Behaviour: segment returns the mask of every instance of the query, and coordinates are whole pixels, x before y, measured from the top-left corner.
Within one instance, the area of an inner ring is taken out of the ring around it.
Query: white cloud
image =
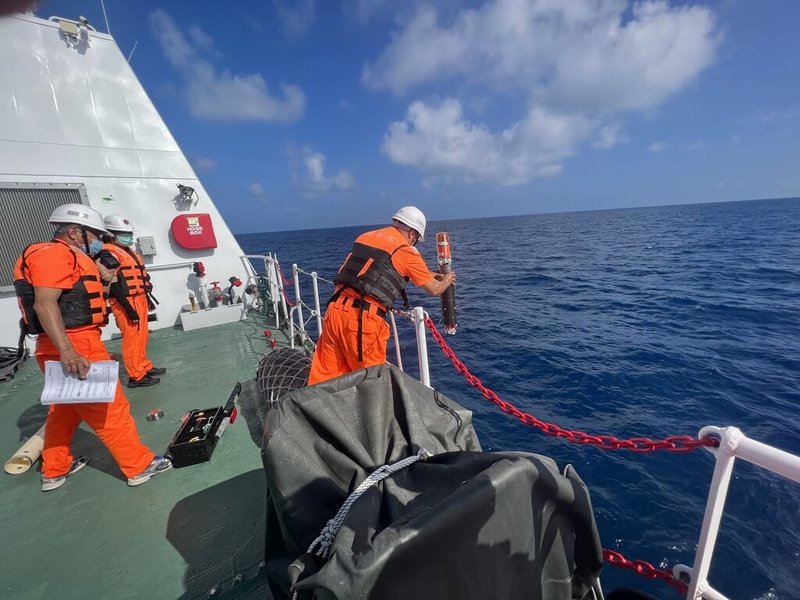
[[[345,191],[354,187],[355,181],[352,175],[347,171],[343,169],[332,175],[326,175],[325,171],[326,163],[326,155],[313,150],[308,146],[303,146],[294,158],[301,164],[301,186],[309,195],[315,195],[330,191]]]
[[[273,95],[261,74],[236,75],[225,69],[218,69],[211,60],[220,56],[214,48],[213,39],[195,25],[189,29],[189,40],[165,11],[158,9],[150,14],[151,27],[167,59],[183,76],[185,85],[183,91],[188,101],[191,114],[201,119],[224,121],[247,121],[292,122],[302,117],[305,107],[306,97],[299,86],[288,84],[280,84],[280,94]]]
[[[654,109],[688,85],[714,61],[720,40],[712,10],[702,6],[671,6],[664,0],[648,0],[631,4],[623,0],[489,0],[478,8],[463,8],[450,18],[443,18],[432,6],[420,6],[377,58],[363,66],[362,82],[371,89],[403,94],[417,88],[455,84],[462,90],[502,93],[505,98],[521,98],[530,108],[502,131],[491,132],[486,126],[471,122],[459,107],[457,119],[449,112],[449,121],[421,126],[424,114],[436,114],[456,100],[447,99],[436,107],[414,101],[403,122],[392,124],[384,140],[384,150],[393,160],[428,170],[437,165],[464,178],[523,183],[537,176],[544,163],[548,174],[562,168],[560,161],[574,154],[582,143],[590,142],[600,148],[609,148],[625,140],[621,116],[628,112]],[[546,116],[549,122],[569,123],[570,136],[557,146],[541,146],[541,130],[532,125]],[[454,145],[472,148],[456,157],[434,159],[437,149]],[[505,161],[538,166],[528,172]],[[474,159],[480,154],[490,157],[486,164]]]
[[[249,185],[247,189],[248,193],[254,197],[259,198],[266,198],[267,194],[261,183],[254,182]]]
[[[283,30],[286,35],[294,37],[301,36],[307,33],[313,24],[315,16],[315,0],[272,0],[275,6],[282,24]]]
[[[651,143],[648,147],[648,151],[652,153],[657,153],[661,152],[666,149],[666,143],[662,141],[657,141]]]
[[[695,141],[682,144],[681,147],[683,150],[691,152],[703,149],[705,144],[701,141]]]
[[[198,171],[203,172],[207,172],[215,170],[218,166],[218,162],[214,159],[208,157],[200,156],[196,156],[191,159],[192,166]]]
[[[461,175],[467,181],[490,181],[506,185],[523,183],[533,178],[559,174],[563,168],[562,161],[572,155],[576,144],[597,129],[596,123],[580,115],[559,114],[540,107],[532,107],[522,120],[498,133],[493,133],[484,125],[471,123],[465,119],[461,103],[454,99],[448,99],[436,106],[429,106],[419,100],[410,106],[404,119],[391,124],[383,140],[382,151],[396,163],[414,166],[433,174]]]

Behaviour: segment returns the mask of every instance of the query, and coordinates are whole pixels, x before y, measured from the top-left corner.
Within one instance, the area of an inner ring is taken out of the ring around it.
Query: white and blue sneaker
[[[142,473],[127,479],[127,484],[132,487],[137,486],[146,482],[153,476],[166,471],[172,468],[172,464],[169,458],[162,456],[155,456],[154,458],[147,468]]]
[[[61,476],[48,478],[42,475],[41,482],[41,491],[45,492],[54,490],[62,486],[66,481],[67,477],[78,471],[88,464],[88,458],[85,456],[80,456],[72,461],[69,471]]]

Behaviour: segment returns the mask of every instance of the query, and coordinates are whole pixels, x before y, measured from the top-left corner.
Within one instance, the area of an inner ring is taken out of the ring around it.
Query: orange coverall
[[[44,477],[59,477],[69,471],[73,458],[69,446],[74,433],[82,419],[90,426],[108,449],[126,477],[133,477],[144,471],[154,458],[154,453],[141,443],[135,423],[130,415],[129,404],[118,380],[114,400],[110,403],[94,403],[51,405],[47,416],[42,457],[42,473]],[[81,276],[101,277],[94,263],[88,256],[62,242],[53,242],[51,245],[27,255],[25,273],[21,270],[21,258],[15,268],[15,279],[25,279],[35,287],[44,287],[68,290],[76,284]],[[68,330],[67,335],[77,352],[92,362],[111,359],[101,339],[99,325],[93,324]],[[35,355],[42,371],[46,360],[60,361],[59,350],[48,336],[43,333],[38,336]]]
[[[129,293],[127,300],[138,316],[138,322],[131,321],[126,312],[118,301],[114,297],[110,298],[110,304],[117,326],[120,330],[122,337],[121,350],[126,371],[131,379],[138,380],[145,376],[153,367],[153,363],[148,359],[146,350],[149,336],[148,321],[148,306],[145,286],[148,284],[143,277],[146,273],[141,258],[134,259],[128,251],[114,243],[110,243],[103,246],[116,256],[120,262],[118,277],[125,277]]]
[[[323,329],[313,355],[308,384],[312,385],[358,369],[386,363],[389,327],[384,317],[378,314],[378,310],[386,311],[387,307],[372,296],[367,295],[363,298],[370,304],[369,310],[362,310],[362,361],[358,361],[358,325],[360,309],[351,304],[361,296],[355,289],[340,285],[341,291],[337,300],[329,304],[324,317]],[[392,254],[392,264],[397,271],[418,286],[422,286],[435,278],[416,249],[408,244],[402,233],[393,226],[365,233],[358,237],[356,242],[391,252],[402,245],[404,246]]]

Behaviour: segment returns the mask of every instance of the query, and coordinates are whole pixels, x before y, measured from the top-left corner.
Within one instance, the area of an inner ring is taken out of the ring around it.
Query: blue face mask
[[[116,234],[116,241],[121,244],[127,246],[132,246],[134,242],[133,234],[125,234],[119,233],[121,234]]]
[[[102,250],[104,245],[102,241],[98,239],[94,239],[89,242],[88,250],[89,250],[88,254],[91,256],[95,256],[97,254]]]

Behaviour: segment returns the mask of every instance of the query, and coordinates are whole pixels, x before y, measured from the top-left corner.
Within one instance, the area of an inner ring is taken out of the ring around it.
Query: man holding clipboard
[[[17,261],[14,272],[14,284],[22,313],[21,326],[25,334],[38,334],[35,357],[44,372],[45,361],[59,361],[65,373],[72,377],[85,378],[92,362],[110,360],[110,355],[101,340],[100,327],[107,323],[107,289],[117,272],[113,261],[103,260],[101,235],[107,234],[100,212],[84,204],[66,204],[56,208],[48,221],[56,227],[52,241],[28,246]],[[146,482],[153,476],[172,467],[169,459],[156,455],[141,443],[127,400],[118,381],[112,402],[52,404],[47,417],[42,456],[42,491],[54,490],[64,484],[68,476],[78,471],[88,462],[85,457],[73,458],[69,447],[74,433],[81,421],[86,421],[108,449],[127,479],[128,485],[133,486]]]

